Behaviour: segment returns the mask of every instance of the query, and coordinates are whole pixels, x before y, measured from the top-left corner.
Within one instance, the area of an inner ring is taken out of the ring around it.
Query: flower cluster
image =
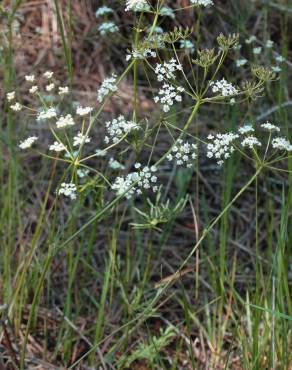
[[[56,109],[54,107],[50,107],[50,108],[44,110],[40,112],[39,113],[37,117],[37,121],[43,121],[49,119],[55,118],[57,115]]]
[[[195,144],[190,144],[189,142],[185,142],[181,139],[178,139],[176,143],[172,147],[171,152],[167,155],[167,159],[171,162],[174,158],[176,161],[177,165],[186,165],[188,168],[193,166],[193,160],[196,159],[197,155],[196,153],[197,147]]]
[[[128,11],[142,11],[149,10],[150,8],[146,0],[127,0],[126,2],[126,6],[125,10]]]
[[[101,102],[103,101],[104,97],[108,95],[111,92],[115,92],[119,89],[118,88],[116,84],[117,80],[117,76],[114,74],[112,74],[112,76],[105,79],[104,80],[101,85],[101,86],[98,91],[98,101]]]
[[[21,149],[27,149],[31,147],[38,138],[37,136],[31,136],[24,140],[25,141],[20,142],[19,147]]]
[[[195,51],[195,47],[193,42],[189,40],[180,40],[180,48],[185,50],[189,52],[190,53],[194,53]]]
[[[235,134],[231,132],[230,133],[220,134],[220,133],[214,136],[215,135],[209,135],[207,140],[211,141],[207,144],[207,157],[210,158],[215,158],[220,166],[223,164],[225,159],[229,158],[234,151],[235,149],[233,145],[233,142],[240,136],[237,134]]]
[[[238,130],[240,134],[245,134],[249,133],[254,132],[254,130],[253,126],[249,124],[245,124],[245,125],[239,128]]]
[[[157,79],[158,81],[162,81],[166,79],[175,79],[175,75],[174,72],[179,70],[180,72],[182,69],[182,65],[179,63],[173,58],[167,62],[165,62],[161,64],[157,64],[155,70],[155,74],[157,75]]]
[[[89,114],[93,111],[93,108],[89,107],[83,107],[79,106],[78,108],[77,106],[76,113],[77,115],[81,116],[85,116]]]
[[[85,135],[80,132],[78,132],[78,133],[73,139],[73,145],[74,147],[82,145],[86,143],[89,143],[91,141],[91,137],[90,139],[87,135]]]
[[[69,126],[73,126],[75,123],[72,116],[69,114],[68,114],[64,117],[65,116],[61,116],[57,121],[56,124],[57,128],[63,128]]]
[[[152,186],[157,183],[157,176],[153,174],[157,171],[155,166],[140,168],[142,167],[140,163],[136,163],[135,166],[136,171],[129,174],[125,177],[117,177],[111,189],[115,190],[118,196],[125,194],[126,198],[129,199],[135,194],[141,194],[143,189],[147,190],[151,188],[155,193],[158,189],[157,185]]]
[[[262,144],[261,143],[255,136],[250,135],[246,137],[241,141],[241,144],[243,147],[247,147],[251,149],[255,147],[255,146],[259,146],[259,148]]]
[[[261,124],[261,126],[262,128],[269,131],[274,131],[279,132],[280,130],[281,129],[277,126],[274,126],[276,125],[269,123],[271,122],[267,122],[263,124]]]
[[[157,56],[156,52],[151,50],[152,49],[146,48],[148,49],[135,49],[128,53],[126,57],[126,61],[128,61],[132,59],[141,59],[139,60],[146,59],[151,57],[155,58]]]
[[[97,18],[108,14],[113,13],[113,10],[110,8],[106,6],[102,6],[97,9],[95,14]]]
[[[56,141],[51,145],[50,144],[49,150],[52,151],[59,152],[64,151],[66,150],[66,146],[60,142]]]
[[[238,94],[238,90],[230,83],[228,82],[224,79],[222,79],[222,80],[210,83],[210,86],[212,86],[212,92],[214,93],[218,93],[218,92],[223,96],[225,97],[234,95]]]
[[[114,33],[118,32],[119,29],[117,25],[113,22],[105,22],[98,26],[98,30],[101,35],[103,36],[107,34]]]
[[[292,145],[290,141],[283,137],[277,137],[272,140],[272,147],[275,149],[291,152],[292,150]]]
[[[190,0],[192,4],[193,4],[206,7],[209,6],[213,5],[214,4],[212,0]]]
[[[77,187],[76,186],[74,183],[62,183],[57,193],[59,194],[57,195],[63,195],[70,198],[71,200],[75,200],[76,198]]]
[[[104,140],[107,145],[111,140],[114,144],[115,143],[119,142],[124,136],[128,135],[131,131],[136,130],[140,128],[135,122],[131,121],[127,121],[124,116],[120,115],[119,117],[114,119],[111,121],[106,122],[106,125],[107,135]]]
[[[184,88],[182,87],[177,87],[177,88],[169,84],[164,84],[160,90],[159,89],[158,95],[154,97],[155,104],[156,103],[161,103],[163,107],[162,107],[164,112],[169,112],[170,108],[174,103],[175,101],[177,102],[181,102],[182,98],[181,94],[184,90]]]

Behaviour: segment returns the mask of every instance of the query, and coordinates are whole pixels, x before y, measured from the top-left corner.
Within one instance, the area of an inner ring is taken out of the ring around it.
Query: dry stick
[[[136,318],[135,318],[114,331],[109,335],[96,344],[86,353],[73,364],[67,370],[73,369],[85,358],[99,346],[104,342],[116,334],[129,325],[138,321],[137,326],[144,321],[143,318],[148,316],[152,309],[153,311],[154,306],[158,301],[162,295],[169,287],[172,283],[180,277],[180,272],[185,266],[189,260],[193,255],[209,233],[227,211],[235,202],[247,189],[253,182],[257,177],[264,166],[260,166],[255,173],[245,185],[234,197],[229,203],[214,220],[204,231],[201,237],[195,245],[192,250],[186,258],[175,274],[174,273],[173,278],[169,281],[159,290],[154,298],[147,308]]]

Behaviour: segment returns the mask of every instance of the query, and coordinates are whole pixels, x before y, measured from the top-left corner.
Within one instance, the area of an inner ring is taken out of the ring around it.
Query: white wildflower
[[[96,149],[96,150],[95,152],[97,157],[103,157],[107,155],[107,151],[103,149]]]
[[[19,147],[19,148],[23,149],[27,149],[31,147],[38,138],[37,136],[31,136],[24,140],[25,141],[20,142]]]
[[[177,88],[169,84],[164,84],[160,90],[159,89],[158,95],[154,97],[154,99],[155,103],[159,103],[162,104],[162,108],[164,112],[169,112],[170,108],[174,103],[175,102],[181,102],[182,98],[181,94],[184,90],[184,88],[183,87],[179,87]]]
[[[266,44],[266,48],[272,48],[274,44],[275,43],[271,40],[267,40]]]
[[[66,149],[66,147],[63,143],[56,141],[51,145],[49,146],[49,150],[52,151],[59,152],[67,150]]]
[[[279,132],[280,130],[281,129],[277,126],[274,126],[276,125],[269,123],[271,122],[267,122],[262,124],[261,123],[261,127],[269,131],[275,131]]]
[[[262,48],[260,47],[257,47],[253,48],[253,53],[254,55],[258,55],[262,52]]]
[[[151,57],[155,58],[157,56],[156,52],[151,50],[152,49],[142,49],[144,50],[133,49],[126,57],[126,61],[128,61],[132,59],[141,59],[139,60],[146,59]]]
[[[113,169],[114,170],[121,170],[125,169],[125,166],[113,158],[110,158],[109,163],[109,167]]]
[[[76,198],[77,187],[76,186],[74,183],[62,183],[58,191],[58,195],[63,195],[70,198],[71,200],[75,200]]]
[[[90,139],[89,137],[85,135],[80,132],[78,132],[78,133],[73,139],[73,145],[74,147],[82,145],[86,143],[89,143],[91,141],[91,137]]]
[[[8,93],[7,92],[6,97],[8,102],[9,102],[15,99],[15,91],[12,91]]]
[[[38,86],[36,85],[32,86],[29,90],[30,95],[31,94],[35,94],[38,90]]]
[[[209,6],[213,5],[214,4],[212,0],[190,0],[191,4],[193,4],[206,7]]]
[[[110,33],[115,33],[119,31],[119,29],[117,25],[113,22],[103,22],[98,28],[99,31],[102,36],[103,36]]]
[[[112,74],[112,76],[105,79],[104,80],[101,85],[98,91],[98,101],[101,102],[103,101],[104,97],[108,95],[111,92],[116,92],[118,89],[116,82],[117,84],[117,76],[114,74]]]
[[[185,165],[188,167],[192,167],[197,156],[196,152],[197,148],[197,145],[193,144],[188,143],[190,142],[185,142],[181,139],[178,139],[174,145],[173,146],[170,153],[166,156],[169,161],[175,160],[178,166],[179,165]]]
[[[87,115],[93,111],[93,108],[89,107],[83,107],[79,106],[78,108],[77,106],[76,113],[76,114],[80,116],[84,116]]]
[[[40,121],[53,118],[57,116],[57,113],[55,108],[53,107],[51,107],[47,109],[42,111],[38,114],[37,121]]]
[[[277,66],[272,66],[271,68],[273,72],[277,73],[281,72],[282,68],[281,70],[281,67]]]
[[[69,126],[73,126],[75,123],[72,116],[69,114],[65,115],[67,116],[62,116],[57,120],[56,124],[57,128],[63,128]]]
[[[142,11],[150,9],[150,8],[146,0],[126,0],[126,6],[125,10],[128,11]]]
[[[35,76],[33,75],[26,75],[25,78],[26,81],[29,82],[34,82],[35,80]]]
[[[217,164],[221,166],[224,162],[224,160],[228,159],[234,151],[233,142],[240,136],[237,134],[235,134],[231,132],[230,133],[220,134],[216,134],[215,136],[211,135],[208,136],[208,140],[210,141],[207,145],[207,157],[209,158],[213,158],[217,160]]]
[[[65,95],[69,93],[69,89],[66,85],[65,87],[59,87],[58,89],[58,93],[61,97],[61,95]]]
[[[52,78],[54,73],[51,71],[46,71],[43,75],[45,78],[50,79]]]
[[[50,84],[46,86],[46,91],[49,92],[53,90],[55,86],[55,84],[53,83]]]
[[[162,16],[166,16],[171,18],[174,19],[175,19],[175,14],[172,8],[171,8],[167,6],[163,6],[162,8],[161,6],[160,13],[158,13]]]
[[[157,183],[157,176],[154,174],[157,170],[155,166],[149,167],[147,166],[142,169],[140,163],[136,163],[135,167],[138,171],[130,173],[125,177],[118,177],[112,186],[112,190],[116,190],[118,196],[123,194],[126,192],[125,196],[129,199],[135,194],[141,194],[143,189],[146,190],[150,189],[155,193],[158,189],[157,185],[153,185]]]
[[[190,52],[190,53],[194,53],[195,49],[194,43],[192,41],[188,40],[180,40],[180,48]]]
[[[16,102],[15,104],[10,106],[10,108],[14,111],[20,111],[22,109],[22,105],[20,103]]]
[[[256,41],[258,39],[254,36],[250,36],[249,38],[245,40],[246,44],[250,44]]]
[[[158,81],[162,81],[166,79],[175,79],[175,75],[174,72],[178,70],[182,71],[182,65],[179,63],[173,58],[167,62],[165,62],[161,64],[157,64],[155,70],[155,74],[157,75],[157,79]]]
[[[103,7],[99,7],[96,12],[95,15],[97,18],[101,16],[107,15],[108,14],[113,13],[113,9],[106,6],[101,6]]]
[[[286,59],[282,56],[281,55],[277,55],[275,58],[276,61],[280,63],[283,63],[285,60]]]
[[[277,137],[272,140],[272,147],[275,149],[288,151],[288,152],[292,151],[292,145],[290,141],[283,137]]]
[[[211,82],[210,86],[212,86],[212,92],[215,93],[221,93],[221,95],[225,97],[238,94],[238,90],[230,83],[225,80],[226,79],[222,79],[222,80],[214,82]]]
[[[243,66],[248,62],[247,59],[244,58],[236,60],[236,67],[238,67],[238,68]]]
[[[249,133],[254,132],[254,130],[253,126],[249,124],[245,124],[245,125],[239,128],[238,130],[240,134],[245,134]]]
[[[127,121],[124,116],[120,115],[119,117],[114,119],[111,121],[106,122],[106,127],[107,135],[104,139],[105,143],[109,143],[111,140],[114,144],[115,143],[119,142],[123,137],[127,135],[131,132],[140,128],[135,122],[131,121]]]
[[[249,147],[251,149],[255,147],[256,146],[262,146],[261,142],[254,136],[250,135],[251,136],[248,136],[241,141],[241,145],[244,147]]]
[[[87,176],[88,176],[89,172],[90,173],[89,169],[78,169],[76,172],[78,177],[82,179],[83,178]]]

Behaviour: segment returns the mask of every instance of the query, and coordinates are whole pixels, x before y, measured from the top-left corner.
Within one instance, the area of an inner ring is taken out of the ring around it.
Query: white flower
[[[261,124],[261,127],[269,131],[275,131],[279,132],[280,130],[280,128],[274,125],[269,122],[268,122]]]
[[[38,121],[49,119],[53,118],[57,116],[57,112],[56,112],[55,108],[51,107],[46,110],[41,111],[38,115],[37,120]]]
[[[119,29],[117,25],[115,23],[111,22],[103,22],[98,28],[99,31],[102,36],[103,36],[109,33],[114,33],[119,31]]]
[[[277,66],[272,66],[271,68],[273,72],[277,73],[281,72],[282,68],[281,70],[281,67]]]
[[[29,89],[29,93],[34,94],[38,91],[38,87],[39,86],[35,85],[33,86]]]
[[[243,66],[247,63],[247,59],[244,58],[236,60],[236,67],[238,67],[238,68]]]
[[[7,92],[6,97],[8,102],[9,102],[15,99],[15,91],[13,91],[8,93]]]
[[[54,83],[52,83],[46,86],[46,91],[50,92],[51,91],[53,90],[55,86]]]
[[[165,6],[164,6],[160,9],[160,13],[158,13],[162,16],[167,16],[173,19],[175,19],[175,14],[172,8]]]
[[[65,95],[69,93],[69,89],[66,85],[65,87],[59,87],[58,90],[58,94],[61,95]]]
[[[210,158],[214,158],[217,160],[217,164],[221,166],[224,162],[224,160],[228,159],[234,151],[233,142],[240,136],[237,134],[235,134],[231,132],[230,133],[220,134],[216,134],[215,136],[211,135],[208,136],[208,140],[210,141],[207,145],[207,157]]]
[[[149,167],[147,166],[142,169],[140,164],[138,162],[134,167],[139,170],[131,173],[124,177],[118,177],[112,186],[112,190],[116,190],[118,196],[123,194],[126,192],[125,196],[129,199],[135,194],[141,194],[143,189],[146,190],[150,189],[155,193],[158,189],[157,185],[156,187],[157,178],[154,174],[157,170],[155,166]]]
[[[117,76],[114,74],[112,74],[112,76],[105,79],[104,80],[101,85],[101,86],[98,91],[98,101],[101,103],[105,96],[106,96],[111,92],[115,92],[119,89],[118,88],[116,84],[117,80]]]
[[[197,156],[196,151],[198,146],[194,144],[190,144],[189,142],[183,142],[183,140],[182,139],[178,139],[175,144],[172,148],[170,153],[166,156],[169,161],[175,160],[178,166],[179,165],[185,165],[188,167],[192,167]]]
[[[87,115],[93,111],[93,108],[89,107],[83,107],[79,106],[78,108],[77,106],[76,113],[76,114],[80,116],[84,116]]]
[[[190,0],[191,4],[193,4],[203,6],[205,7],[210,6],[214,4],[212,0]]]
[[[152,57],[156,58],[155,57],[157,56],[156,52],[151,50],[152,49],[143,49],[141,50],[137,49],[133,49],[126,57],[126,61],[128,61],[132,59],[146,59]]]
[[[261,53],[262,49],[261,47],[257,47],[253,48],[253,54],[255,55],[259,55]]]
[[[258,39],[254,36],[250,36],[249,38],[245,40],[246,44],[250,44],[257,40]]]
[[[277,62],[282,63],[285,61],[285,58],[282,56],[281,55],[277,55],[275,59]]]
[[[38,138],[37,136],[31,136],[24,140],[25,141],[20,142],[19,147],[19,148],[24,149],[30,148],[33,144]]]
[[[109,143],[111,139],[113,143],[116,143],[120,141],[123,137],[127,135],[131,132],[140,128],[135,122],[131,121],[127,121],[124,116],[120,115],[118,118],[114,119],[111,121],[106,122],[106,129],[108,136],[105,136],[105,143]]]
[[[66,150],[66,146],[60,142],[56,141],[51,145],[50,145],[49,149],[50,151],[54,151],[59,152],[64,151]]]
[[[95,14],[97,18],[101,16],[107,15],[108,14],[113,13],[113,10],[110,8],[106,6],[101,6],[103,7],[99,7],[96,12]]]
[[[76,186],[74,183],[62,183],[58,191],[58,195],[63,195],[70,198],[71,200],[75,200],[76,198],[77,187]]]
[[[251,149],[255,146],[260,146],[262,145],[260,141],[254,136],[250,135],[252,136],[248,136],[242,140],[241,145],[244,147],[249,147]]]
[[[158,81],[162,81],[166,79],[175,79],[175,75],[174,72],[178,70],[182,71],[182,67],[181,64],[177,62],[173,57],[169,62],[165,62],[161,64],[157,64],[155,70],[155,74],[157,75],[157,79]]]
[[[75,123],[72,116],[69,114],[68,114],[64,117],[65,116],[61,116],[57,121],[56,124],[57,128],[63,128],[69,126],[73,126]]]
[[[84,136],[81,132],[77,132],[79,133],[73,138],[73,145],[74,147],[82,145],[85,143],[89,143],[91,140],[90,138],[85,135]]]
[[[188,40],[180,40],[180,48],[183,49],[184,49],[190,52],[190,53],[194,53],[195,49],[194,43],[192,41]]]
[[[267,40],[266,44],[266,48],[272,48],[274,44],[275,43],[271,40]]]
[[[254,132],[254,127],[253,129],[252,125],[248,124],[243,125],[245,126],[240,127],[238,131],[239,131],[240,134],[244,134]]]
[[[272,141],[272,147],[275,149],[288,151],[288,152],[292,151],[292,146],[290,142],[290,141],[283,137],[277,137],[279,138],[274,138]]]
[[[115,158],[110,158],[109,163],[109,167],[113,169],[114,170],[121,170],[125,169],[125,166],[121,164],[121,163],[116,160],[113,159]]]
[[[96,155],[96,156],[101,157],[103,157],[107,155],[107,151],[103,149],[98,149],[95,151]]]
[[[146,0],[126,0],[126,6],[125,10],[128,11],[142,11],[150,9],[150,8]]]
[[[35,80],[35,76],[33,75],[26,75],[25,78],[26,81],[29,82],[34,82]]]
[[[90,172],[89,169],[78,169],[76,173],[78,174],[76,175],[80,178],[83,178],[87,176],[88,176],[89,172]]]
[[[21,104],[17,102],[18,103],[14,103],[16,104],[10,106],[10,108],[14,111],[20,111],[22,109],[22,105]]]
[[[180,87],[177,88],[169,84],[164,84],[160,90],[159,89],[158,95],[154,97],[154,99],[155,103],[159,103],[162,104],[162,108],[164,112],[168,112],[169,111],[171,106],[176,102],[181,102],[182,98],[181,94],[184,90],[184,88]]]
[[[211,82],[210,86],[212,86],[212,92],[215,93],[221,93],[221,95],[225,97],[238,94],[238,90],[230,83],[225,80],[226,79],[222,79],[222,80],[214,82]]]
[[[54,73],[51,71],[46,71],[43,75],[45,78],[50,79],[52,78]]]

